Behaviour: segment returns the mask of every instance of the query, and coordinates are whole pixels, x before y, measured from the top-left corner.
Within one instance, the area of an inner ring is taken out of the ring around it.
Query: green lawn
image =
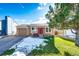
[[[79,47],[75,46],[75,43],[64,39],[59,37],[56,37],[49,42],[51,44],[46,45],[48,46],[43,47],[42,46],[43,50],[38,50],[36,49],[32,51],[29,55],[33,55],[37,56],[35,55],[46,56],[79,56]],[[51,41],[52,41],[53,42],[51,42]]]
[[[60,51],[61,55],[69,55],[67,54],[77,56],[79,55],[79,47],[75,46],[75,43],[70,41],[68,41],[58,37],[55,37],[55,44],[56,48]]]

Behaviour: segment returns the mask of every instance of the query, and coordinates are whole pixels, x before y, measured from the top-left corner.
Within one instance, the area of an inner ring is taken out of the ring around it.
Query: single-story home
[[[46,22],[42,22],[45,20],[40,20],[42,21],[38,21],[32,22],[33,23],[26,25],[28,24],[22,24],[17,26],[17,31],[16,35],[31,35],[35,34],[42,35],[53,35],[58,34],[60,32],[62,33],[62,31],[59,31],[58,33],[58,30],[57,29],[49,28],[48,23],[47,25],[47,20]]]

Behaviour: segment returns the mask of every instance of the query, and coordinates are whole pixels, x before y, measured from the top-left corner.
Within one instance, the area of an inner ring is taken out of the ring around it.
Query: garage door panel
[[[27,28],[18,28],[17,31],[17,35],[29,35],[29,29]]]

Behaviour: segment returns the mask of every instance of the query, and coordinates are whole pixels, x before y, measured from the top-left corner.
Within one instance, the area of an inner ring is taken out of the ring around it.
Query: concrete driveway
[[[0,40],[0,55],[5,51],[7,50],[12,46],[23,39],[25,37],[21,36],[8,36],[6,37],[5,37],[1,39]]]

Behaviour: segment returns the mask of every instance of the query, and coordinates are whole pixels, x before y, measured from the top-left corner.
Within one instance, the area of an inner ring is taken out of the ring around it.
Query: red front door
[[[43,28],[38,28],[38,34],[43,34]]]

